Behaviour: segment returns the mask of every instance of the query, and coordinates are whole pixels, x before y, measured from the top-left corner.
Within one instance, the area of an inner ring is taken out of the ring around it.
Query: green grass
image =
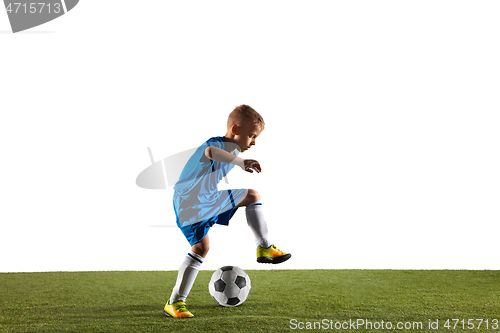
[[[333,324],[363,319],[373,322],[422,322],[423,330],[411,329],[407,332],[429,332],[428,323],[439,319],[440,329],[431,332],[456,332],[460,331],[489,332],[500,331],[491,327],[493,318],[500,320],[500,271],[422,271],[388,270],[287,270],[249,271],[252,282],[252,290],[249,298],[243,305],[233,308],[225,308],[217,305],[208,293],[208,282],[213,271],[201,271],[188,299],[188,306],[197,318],[182,320],[168,318],[163,315],[162,310],[174,284],[177,272],[164,271],[12,273],[0,273],[0,332],[209,332],[270,332],[291,331],[291,320],[296,318],[297,322],[319,322],[325,319]],[[475,321],[475,330],[461,329],[462,322],[453,330],[453,321],[449,330],[443,327],[447,319],[488,319],[490,327],[486,329],[484,322],[479,330]],[[368,331],[361,327],[347,331]],[[324,331],[346,331],[333,328]]]

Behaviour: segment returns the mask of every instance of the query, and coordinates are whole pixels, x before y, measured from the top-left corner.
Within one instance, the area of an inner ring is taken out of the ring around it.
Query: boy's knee
[[[205,258],[208,253],[209,249],[210,248],[196,248],[198,249],[194,249],[193,252],[194,252],[204,258]]]
[[[261,200],[260,199],[260,196],[258,192],[257,191],[252,189],[248,189],[248,194],[247,194],[249,198],[249,203],[250,203]]]
[[[192,251],[197,254],[204,258],[205,258],[208,253],[210,248],[208,244],[196,243],[198,244],[193,245],[192,247]]]
[[[236,207],[238,208],[243,206],[247,206],[256,201],[258,201],[260,200],[260,196],[258,192],[257,191],[252,189],[248,189],[246,193],[246,195],[243,200],[241,200],[239,204]]]

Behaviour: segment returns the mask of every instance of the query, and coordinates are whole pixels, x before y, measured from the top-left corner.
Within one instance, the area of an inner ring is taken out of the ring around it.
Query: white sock
[[[176,284],[172,292],[170,299],[170,304],[176,301],[180,300],[185,301],[192,287],[197,275],[200,268],[203,262],[203,258],[197,254],[191,251],[185,258],[180,267],[178,271],[178,275],[177,279]]]
[[[256,245],[264,248],[268,248],[271,244],[268,239],[268,231],[267,224],[264,218],[263,207],[261,201],[255,201],[247,206],[246,209],[247,225],[251,228],[253,232],[255,237]]]

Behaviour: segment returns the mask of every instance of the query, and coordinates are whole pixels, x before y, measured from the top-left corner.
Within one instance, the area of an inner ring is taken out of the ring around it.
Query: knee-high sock
[[[255,237],[256,245],[264,248],[268,248],[271,244],[268,239],[268,231],[267,224],[264,218],[263,207],[261,201],[256,201],[246,206],[246,211],[247,223],[253,232]]]
[[[170,298],[170,303],[181,300],[185,301],[192,287],[197,275],[200,268],[203,262],[203,258],[197,254],[191,251],[185,258],[180,267],[178,272],[177,281]]]

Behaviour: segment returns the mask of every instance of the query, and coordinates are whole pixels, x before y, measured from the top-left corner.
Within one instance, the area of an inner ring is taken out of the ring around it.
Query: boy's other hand
[[[245,169],[244,170],[248,172],[253,173],[253,169],[254,170],[258,173],[260,173],[262,170],[260,165],[258,161],[250,159],[245,159],[244,162]]]

